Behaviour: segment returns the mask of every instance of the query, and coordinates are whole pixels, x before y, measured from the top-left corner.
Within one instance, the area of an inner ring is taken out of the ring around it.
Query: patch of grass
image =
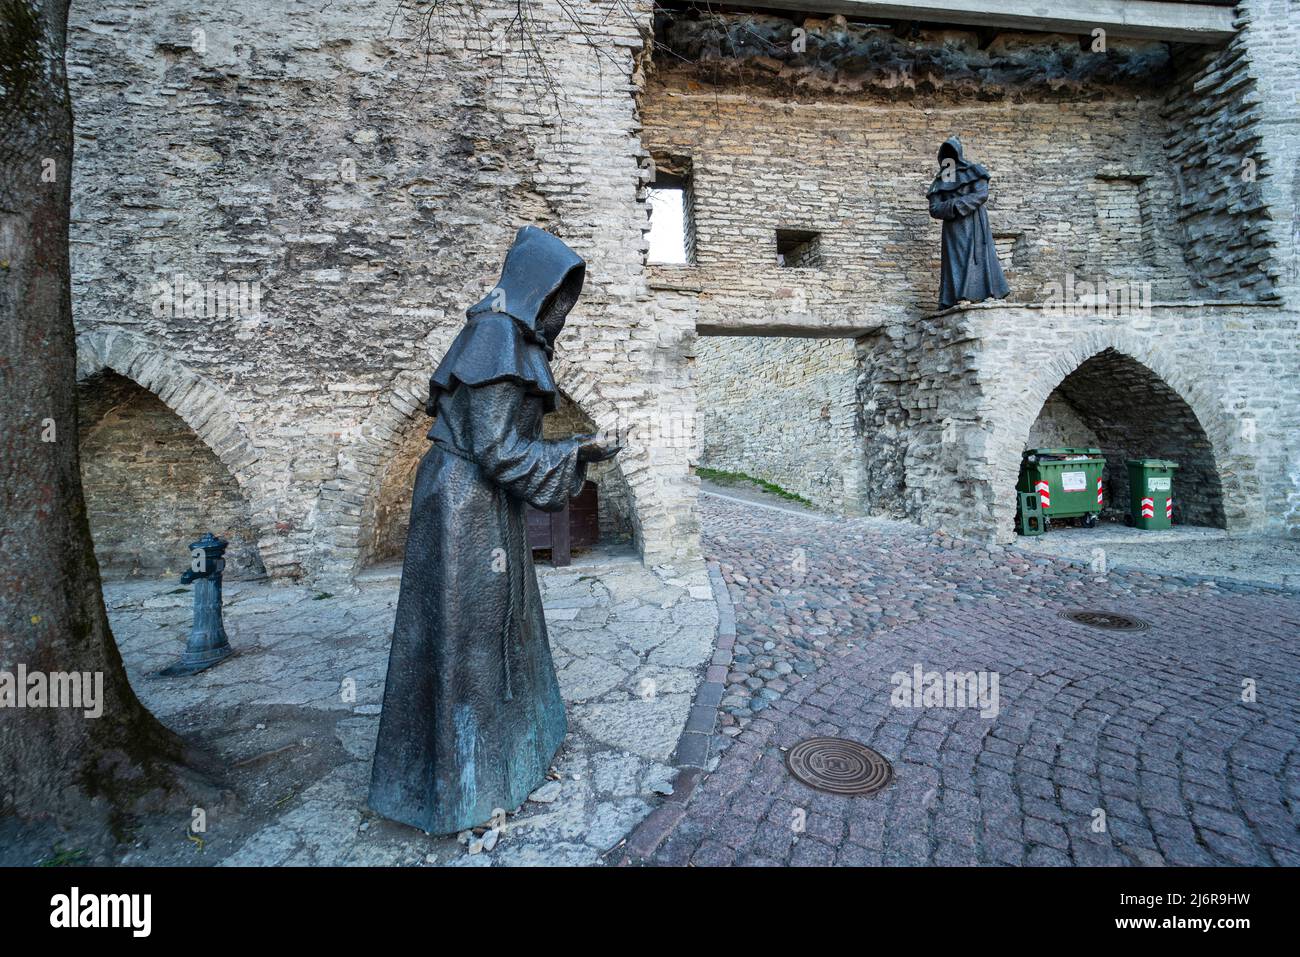
[[[695,470],[701,478],[723,483],[732,482],[744,482],[752,484],[769,493],[790,501],[812,508],[814,504],[796,493],[791,492],[773,483],[743,473],[699,467]]]
[[[56,848],[52,855],[40,861],[37,866],[42,867],[54,867],[77,866],[82,864],[86,855],[85,851],[81,849],[62,849]]]

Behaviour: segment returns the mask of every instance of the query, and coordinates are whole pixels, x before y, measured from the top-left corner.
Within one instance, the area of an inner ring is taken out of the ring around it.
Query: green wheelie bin
[[[1130,522],[1139,529],[1161,529],[1170,528],[1172,524],[1173,498],[1172,493],[1173,472],[1179,467],[1177,462],[1154,458],[1141,458],[1126,460],[1130,491]]]
[[[1033,493],[1038,496],[1046,530],[1052,520],[1079,517],[1085,527],[1095,527],[1103,500],[1102,474],[1106,461],[1098,448],[1036,448],[1024,450],[1017,490],[1020,494]]]

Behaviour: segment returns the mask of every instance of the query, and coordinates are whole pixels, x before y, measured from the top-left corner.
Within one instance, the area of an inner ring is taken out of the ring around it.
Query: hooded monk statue
[[[439,835],[486,823],[497,809],[515,809],[542,783],[567,730],[525,526],[525,505],[557,512],[582,489],[587,464],[611,458],[620,447],[588,435],[553,442],[541,439],[543,415],[556,408],[557,388],[548,365],[558,336],[584,284],[585,262],[558,238],[536,227],[524,227],[509,250],[498,286],[468,312],[466,322],[431,378],[427,411],[436,418],[429,434],[432,444],[418,468],[369,798],[370,807],[383,816]]]
[[[989,197],[989,173],[984,167],[963,157],[961,141],[955,136],[946,140],[938,152],[939,170],[927,192],[930,216],[943,221],[942,233],[941,281],[939,302],[940,308],[947,308],[961,301],[980,302],[990,298],[1003,299],[1010,291],[998,259],[985,207]]]

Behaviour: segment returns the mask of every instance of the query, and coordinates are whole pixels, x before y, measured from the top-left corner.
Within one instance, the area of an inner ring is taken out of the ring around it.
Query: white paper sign
[[[1063,490],[1067,492],[1078,491],[1084,491],[1087,489],[1086,478],[1086,472],[1082,471],[1062,472],[1062,482]]]

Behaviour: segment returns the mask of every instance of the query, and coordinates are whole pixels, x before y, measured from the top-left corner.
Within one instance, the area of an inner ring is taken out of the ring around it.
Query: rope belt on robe
[[[518,618],[519,606],[518,588],[523,582],[516,582],[516,577],[512,571],[511,556],[519,553],[510,504],[511,496],[498,486],[492,485],[493,493],[505,500],[505,561],[508,594],[505,623],[501,635],[501,646],[504,694],[502,700],[513,701],[512,673],[510,659],[510,640],[513,625]],[[438,448],[478,467],[478,463],[455,447],[434,439],[433,444]]]

